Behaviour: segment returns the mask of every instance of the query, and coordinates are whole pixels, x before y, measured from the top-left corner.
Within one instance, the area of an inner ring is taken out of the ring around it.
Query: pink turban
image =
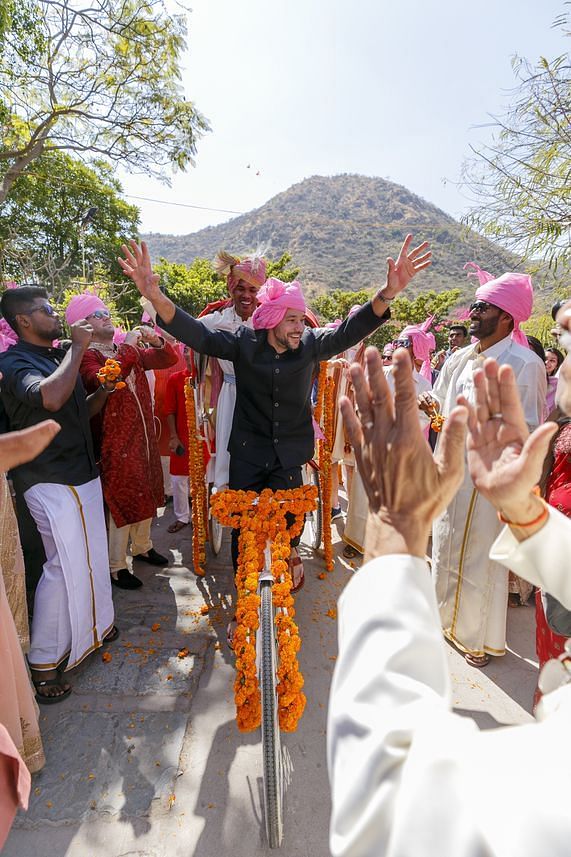
[[[269,278],[258,294],[259,305],[255,310],[252,318],[254,329],[271,329],[277,326],[283,319],[288,309],[305,313],[306,306],[299,282],[295,280],[289,284],[274,278]]]
[[[10,347],[18,342],[18,336],[3,317],[0,321],[0,352],[4,352]]]
[[[93,312],[99,309],[107,309],[106,304],[96,295],[90,292],[86,292],[72,297],[66,309],[65,314],[66,321],[70,326],[80,320],[84,319]]]
[[[435,350],[436,346],[435,336],[427,331],[432,323],[434,316],[429,316],[421,325],[411,325],[404,328],[400,333],[398,339],[408,337],[412,342],[413,353],[415,358],[423,361],[420,371],[420,374],[429,381],[432,382],[430,359],[431,352]]]
[[[221,275],[226,277],[228,292],[231,294],[241,280],[246,282],[259,288],[264,284],[266,277],[266,261],[259,255],[248,256],[241,259],[237,256],[233,256],[225,251],[220,251],[215,260],[215,270]]]
[[[508,272],[497,278],[479,268],[475,263],[471,262],[464,267],[473,266],[475,270],[467,276],[476,276],[481,284],[475,294],[476,299],[486,301],[506,312],[513,318],[514,327],[510,337],[519,344],[525,347],[530,347],[524,332],[520,328],[520,324],[530,318],[533,308],[533,299],[534,295],[531,277],[527,274],[512,272]]]

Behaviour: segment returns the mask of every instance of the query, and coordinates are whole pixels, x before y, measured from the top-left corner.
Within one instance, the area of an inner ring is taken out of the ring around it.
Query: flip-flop
[[[59,703],[65,699],[71,694],[72,690],[71,685],[64,689],[61,676],[58,676],[53,678],[40,681],[33,681],[36,692],[35,695],[36,700],[39,704],[48,705]],[[45,688],[46,687],[59,687],[62,689],[62,693],[54,696],[48,696],[39,692],[41,688]]]
[[[171,534],[178,532],[189,525],[189,523],[177,520],[167,528],[167,532]]]
[[[305,581],[304,569],[302,559],[298,554],[297,556],[290,558],[290,574],[292,578],[292,584],[291,593],[295,594],[303,588]],[[297,583],[295,583],[295,577],[294,570],[296,566],[301,566],[301,574],[298,574]]]

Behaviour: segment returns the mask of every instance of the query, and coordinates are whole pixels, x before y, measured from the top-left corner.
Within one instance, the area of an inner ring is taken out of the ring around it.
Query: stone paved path
[[[169,506],[155,524],[153,535],[156,548],[171,555],[171,565],[163,570],[136,563],[145,586],[135,592],[113,591],[121,637],[106,649],[113,659],[106,664],[98,654],[75,672],[73,695],[62,704],[40,709],[47,760],[46,768],[33,778],[31,806],[27,814],[20,814],[2,855],[6,857],[225,857],[267,853],[261,811],[261,754],[258,734],[241,735],[235,727],[232,694],[233,666],[224,636],[231,611],[228,539],[218,559],[209,559],[207,577],[198,580],[186,566],[191,557],[190,528],[170,537],[165,531],[173,516]],[[325,731],[327,696],[336,653],[336,624],[329,614],[353,570],[341,554],[342,522],[335,522],[337,558],[335,571],[322,582],[316,575],[323,570],[320,558],[303,549],[307,583],[297,601],[303,644],[301,659],[309,704],[297,732],[282,739],[289,770],[283,855],[290,857],[326,857],[330,807],[325,758]],[[481,672],[471,668],[449,647],[456,709],[486,726],[527,721],[536,672],[533,653],[533,612],[529,607],[510,611],[510,653]]]

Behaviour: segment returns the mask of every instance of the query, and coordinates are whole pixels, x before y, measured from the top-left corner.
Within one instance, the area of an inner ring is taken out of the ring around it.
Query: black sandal
[[[71,694],[72,690],[71,686],[64,687],[61,676],[58,676],[53,678],[33,682],[36,691],[35,698],[39,704],[47,705],[59,703],[65,699]],[[39,692],[41,688],[45,688],[47,687],[59,687],[62,691],[60,694],[48,696]]]
[[[117,626],[113,625],[109,632],[105,636],[102,641],[103,645],[113,642],[120,636],[120,632]]]

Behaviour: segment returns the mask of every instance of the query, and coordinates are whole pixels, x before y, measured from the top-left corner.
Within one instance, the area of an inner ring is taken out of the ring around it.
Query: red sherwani
[[[121,364],[123,378],[127,383],[126,387],[113,393],[108,399],[101,412],[91,420],[96,455],[100,455],[100,466],[104,497],[117,528],[155,516],[158,505],[162,505],[164,497],[163,479],[159,451],[155,431],[151,398],[145,370],[168,367],[176,363],[177,355],[170,344],[165,343],[164,347],[143,349],[123,343],[113,357]],[[79,369],[88,394],[99,388],[97,373],[104,364],[107,356],[95,348],[88,348]]]
[[[186,382],[190,375],[188,369],[175,373],[168,378],[164,403],[164,410],[165,416],[174,414],[177,434],[184,447],[184,454],[179,456],[170,451],[170,471],[171,475],[189,476],[189,434],[186,410],[185,389]]]

